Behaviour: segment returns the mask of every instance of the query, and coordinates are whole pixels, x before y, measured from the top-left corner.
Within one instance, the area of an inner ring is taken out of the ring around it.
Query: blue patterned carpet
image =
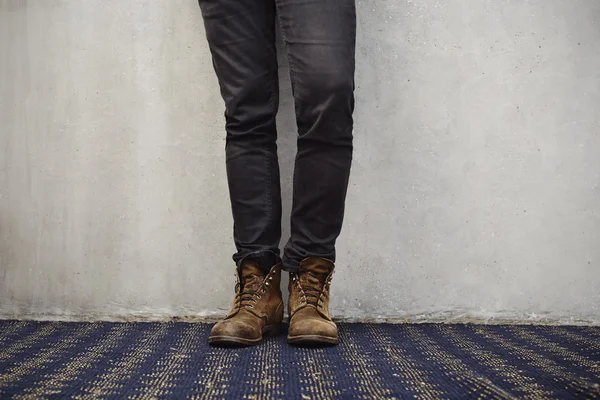
[[[527,398],[600,398],[600,327],[557,327],[523,326],[340,324],[341,346],[321,349],[290,348],[285,341],[285,332],[256,347],[240,349],[210,348],[206,342],[210,325],[181,323],[81,323],[0,321],[0,398],[161,398],[334,399],[417,398],[428,399],[485,398],[496,399]]]

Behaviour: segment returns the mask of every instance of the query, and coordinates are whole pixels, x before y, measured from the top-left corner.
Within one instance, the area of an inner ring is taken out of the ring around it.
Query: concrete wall
[[[359,0],[356,148],[347,212],[347,223],[339,242],[339,264],[333,288],[333,314],[345,318],[498,319],[600,323],[600,3],[596,0],[421,0]],[[192,316],[216,316],[225,313],[233,292],[232,227],[224,170],[223,108],[205,40],[200,12],[195,0],[0,0],[0,312],[2,316],[82,318]],[[282,63],[281,157],[286,237],[295,139],[293,112],[286,66]]]

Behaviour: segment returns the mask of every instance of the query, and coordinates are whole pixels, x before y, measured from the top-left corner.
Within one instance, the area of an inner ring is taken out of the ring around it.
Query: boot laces
[[[299,285],[302,290],[306,303],[317,307],[321,298],[322,292],[327,283],[322,283],[318,276],[311,271],[308,271],[304,279],[300,281],[300,285]]]
[[[262,297],[266,292],[266,289],[263,285],[269,286],[269,281],[272,280],[272,276],[267,276],[258,284],[251,285],[250,287],[246,287],[246,285],[243,285],[242,290],[239,290],[242,285],[238,282],[236,286],[236,292],[237,292],[234,303],[234,306],[240,308],[254,308],[254,306]]]

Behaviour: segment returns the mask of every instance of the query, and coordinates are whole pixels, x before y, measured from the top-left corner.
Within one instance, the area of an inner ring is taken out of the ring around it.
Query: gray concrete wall
[[[456,0],[448,1],[360,0],[358,6],[356,149],[347,210],[347,223],[339,242],[339,264],[333,288],[333,314],[344,318],[493,319],[600,322],[600,7],[598,0]],[[0,0],[0,315],[5,316],[80,318],[195,316],[217,316],[226,312],[233,290],[232,227],[224,169],[223,111],[196,1],[46,0]],[[294,119],[286,67],[282,62],[282,110],[279,118],[286,237],[294,150]]]

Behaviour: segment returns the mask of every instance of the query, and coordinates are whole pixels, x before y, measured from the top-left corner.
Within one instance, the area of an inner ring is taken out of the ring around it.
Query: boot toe
[[[224,320],[215,324],[211,330],[208,340],[210,344],[228,346],[239,346],[250,345],[258,343],[262,338],[261,332],[255,328],[252,324],[244,323],[244,321],[233,320]]]
[[[336,324],[331,321],[316,317],[307,317],[303,318],[299,318],[291,321],[289,334],[288,335],[288,342],[292,344],[307,345],[332,345],[338,343],[338,330]]]

